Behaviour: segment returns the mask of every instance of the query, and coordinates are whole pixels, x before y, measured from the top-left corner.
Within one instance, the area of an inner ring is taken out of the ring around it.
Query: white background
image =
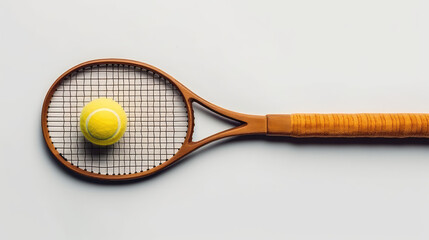
[[[305,112],[429,112],[429,2],[422,0],[358,0],[245,1],[229,0],[205,1],[137,1],[119,0],[79,1],[34,1],[0,0],[0,101],[2,107],[0,149],[0,239],[294,239],[429,239],[429,141],[310,140],[258,137],[232,139],[207,146],[158,176],[131,184],[111,185],[90,183],[73,177],[57,165],[45,147],[41,134],[40,117],[43,99],[52,82],[67,69],[83,61],[107,57],[128,58],[149,63],[162,69],[204,98],[228,109],[255,114]],[[197,123],[197,135],[202,137],[220,126],[204,120]]]

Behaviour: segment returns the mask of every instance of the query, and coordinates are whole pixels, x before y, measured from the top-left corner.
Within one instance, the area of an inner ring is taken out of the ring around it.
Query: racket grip
[[[399,138],[414,137],[425,138],[429,137],[429,114],[413,114],[409,113],[401,114],[375,114],[313,114],[267,115],[267,134],[272,135],[283,135],[297,137],[371,137],[394,138]]]

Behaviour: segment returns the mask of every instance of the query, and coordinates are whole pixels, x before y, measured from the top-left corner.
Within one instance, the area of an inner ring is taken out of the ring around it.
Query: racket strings
[[[167,161],[175,154],[182,145],[188,129],[188,120],[185,101],[183,97],[177,88],[170,82],[157,74],[142,68],[123,64],[102,64],[100,65],[93,65],[76,70],[63,79],[52,96],[47,115],[49,135],[53,145],[64,159],[74,165],[84,170],[105,175],[118,175],[129,174],[146,171]],[[127,130],[120,141],[112,145],[104,147],[98,146],[88,142],[80,131],[79,121],[81,109],[89,102],[101,97],[110,98],[121,104],[127,114],[128,122]]]

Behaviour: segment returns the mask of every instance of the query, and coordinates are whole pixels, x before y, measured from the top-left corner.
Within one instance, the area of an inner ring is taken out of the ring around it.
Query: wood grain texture
[[[417,137],[429,137],[429,114],[413,114],[409,113],[399,114],[371,114],[363,113],[361,114],[295,114],[280,116],[282,115],[274,115],[274,118],[268,115],[268,133],[286,135],[297,137],[387,137],[394,138]]]

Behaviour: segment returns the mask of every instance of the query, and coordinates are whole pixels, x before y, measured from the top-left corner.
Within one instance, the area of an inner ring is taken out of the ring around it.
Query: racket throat
[[[228,137],[244,135],[254,135],[267,134],[267,116],[251,115],[243,114],[239,113],[235,113],[234,117],[228,116],[229,118],[242,123],[237,126],[217,133],[200,140],[196,141],[190,140],[189,144],[193,146],[194,148],[198,148],[208,143],[222,139]]]

